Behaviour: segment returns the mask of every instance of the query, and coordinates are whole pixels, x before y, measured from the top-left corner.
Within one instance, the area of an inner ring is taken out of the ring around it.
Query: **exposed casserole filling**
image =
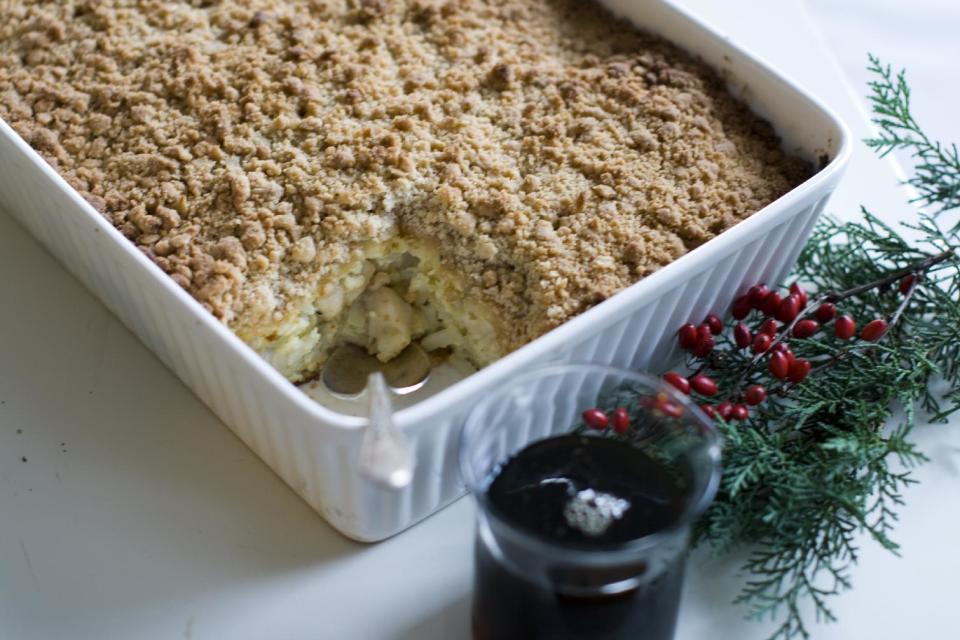
[[[778,198],[811,174],[810,165],[784,154],[771,128],[728,93],[715,72],[671,44],[635,29],[586,0],[231,0],[201,1],[67,0],[56,2],[0,2],[0,114],[109,220],[195,298],[295,382],[314,376],[334,346],[348,340],[387,360],[411,340],[457,352],[480,367],[504,355],[684,254]]]
[[[470,299],[461,277],[443,265],[436,250],[424,244],[398,238],[386,243],[366,247],[361,260],[349,264],[319,285],[317,294],[293,321],[280,325],[277,332],[268,336],[240,335],[277,368],[288,375],[319,369],[332,349],[345,342],[363,346],[381,361],[388,362],[416,340],[428,352],[446,350],[455,352],[469,363],[482,367],[504,354],[498,347],[496,321],[489,306]]]

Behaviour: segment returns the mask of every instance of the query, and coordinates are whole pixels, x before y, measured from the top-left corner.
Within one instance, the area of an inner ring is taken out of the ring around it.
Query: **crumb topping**
[[[276,323],[293,316],[339,266],[362,257],[367,247],[399,235],[434,243],[444,264],[460,275],[467,295],[496,311],[499,341],[514,349],[682,255],[778,198],[809,175],[812,167],[783,153],[770,126],[729,95],[712,69],[663,40],[638,31],[591,2],[579,0],[69,0],[55,2],[0,2],[0,115],[105,216],[176,281],[241,336],[268,335]]]

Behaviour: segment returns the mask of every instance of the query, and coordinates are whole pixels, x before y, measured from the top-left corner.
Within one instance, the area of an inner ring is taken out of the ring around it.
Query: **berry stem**
[[[914,278],[905,294],[903,295],[903,299],[889,319],[889,326],[886,332],[889,332],[897,324],[919,285],[919,278]],[[951,249],[949,253],[953,253]]]
[[[810,371],[809,375],[815,375],[843,361],[859,350],[869,350],[876,343],[868,342],[848,348],[819,364]],[[914,279],[899,305],[889,319],[888,329],[880,339],[881,342],[893,329],[897,325],[915,292],[919,284],[919,279]],[[799,383],[785,382],[769,390],[768,394],[786,397],[794,386]]]
[[[837,302],[858,295],[867,291],[887,285],[899,280],[908,275],[920,273],[927,271],[938,264],[947,260],[955,255],[955,248],[950,248],[942,252],[915,263],[903,269],[891,273],[878,279],[841,292],[834,292],[826,294],[819,302]],[[914,279],[911,289],[916,286],[918,280]],[[820,306],[817,304],[809,306]]]
[[[778,344],[791,335],[794,327],[800,321],[815,314],[820,305],[827,302],[834,303],[895,282],[908,275],[926,272],[934,266],[949,259],[955,255],[955,249],[949,248],[941,253],[931,256],[902,269],[875,280],[844,291],[828,293],[809,304],[803,309],[774,337],[768,350],[755,354],[744,368],[733,387],[731,395],[738,395],[745,379],[762,358]],[[901,303],[890,319],[888,331],[897,323],[919,283],[919,279],[915,277]],[[810,373],[815,373],[828,363],[824,363]]]

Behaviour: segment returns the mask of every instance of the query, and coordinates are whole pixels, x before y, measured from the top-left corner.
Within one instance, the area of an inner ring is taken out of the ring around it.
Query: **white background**
[[[472,506],[464,499],[402,535],[373,547],[345,541],[305,506],[96,301],[7,216],[0,216],[0,639],[326,639],[395,638],[453,640],[467,638]],[[909,69],[919,117],[932,133],[956,140],[955,105],[960,103],[960,71],[951,67],[960,57],[960,18],[951,1],[811,0],[809,17],[797,0],[686,0],[685,4],[821,96],[848,120],[859,138],[868,135],[853,94],[838,77],[841,67],[853,80],[860,96],[867,49]],[[900,560],[867,543],[854,577],[856,589],[835,602],[840,624],[816,628],[814,638],[851,639],[954,638],[960,561],[955,542],[960,539],[960,424],[923,428],[916,437],[933,461],[917,474],[923,484],[910,490],[897,538],[904,544]],[[763,639],[764,627],[740,621],[742,611],[729,604],[738,587],[735,558],[715,560],[695,555],[681,613],[680,638]],[[910,216],[890,166],[860,151],[830,209],[851,217],[861,201],[891,220]]]
[[[872,52],[891,64],[908,70],[908,78],[916,93],[915,116],[935,138],[958,141],[960,132],[957,105],[960,100],[960,3],[955,0],[805,0],[810,12],[853,86],[862,87],[868,81],[866,52]]]

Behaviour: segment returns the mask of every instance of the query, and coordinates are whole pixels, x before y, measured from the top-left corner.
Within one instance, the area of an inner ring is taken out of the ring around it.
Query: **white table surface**
[[[213,416],[168,370],[16,224],[0,215],[0,639],[319,639],[370,639],[455,640],[468,638],[473,507],[464,499],[394,539],[371,547],[344,540],[312,512]],[[955,542],[960,539],[960,429],[954,424],[922,428],[916,438],[933,461],[916,474],[923,483],[909,490],[896,538],[903,544],[900,559],[867,542],[854,575],[855,589],[834,602],[841,623],[815,628],[815,637],[835,639],[954,638],[960,561]],[[798,1],[688,0],[684,3],[814,91],[841,113],[860,138],[867,131],[854,95],[840,78],[840,66],[826,53],[826,39],[850,66],[856,40],[834,20],[820,36]],[[735,557],[716,561],[698,553],[692,560],[677,638],[764,638],[765,627],[741,621],[742,610],[729,605],[739,586]],[[858,150],[848,178],[829,209],[852,216],[862,201],[892,220],[909,216],[890,166]],[[813,0],[814,8],[836,19],[838,9],[829,0]],[[847,24],[863,40],[865,22],[854,19]],[[938,101],[932,87],[916,100]]]

